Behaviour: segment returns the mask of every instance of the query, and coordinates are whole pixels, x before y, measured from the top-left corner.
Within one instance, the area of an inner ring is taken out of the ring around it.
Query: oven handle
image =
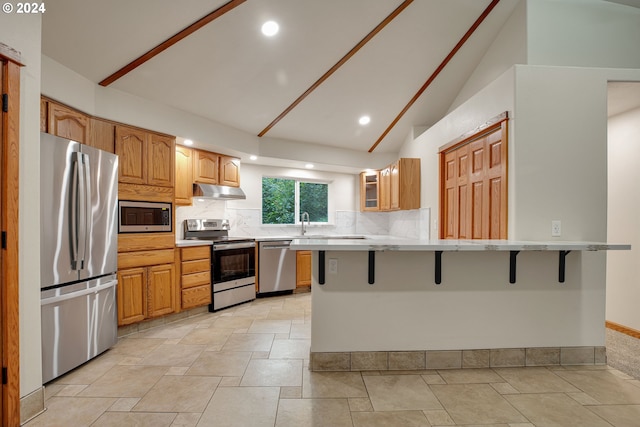
[[[219,251],[235,249],[252,248],[256,247],[255,246],[255,242],[246,242],[242,243],[233,243],[217,245],[214,244],[213,249],[213,251]]]

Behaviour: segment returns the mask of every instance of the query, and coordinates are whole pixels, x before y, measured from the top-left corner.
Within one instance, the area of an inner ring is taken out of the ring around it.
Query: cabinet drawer
[[[209,259],[210,255],[211,248],[208,244],[203,246],[189,247],[185,247],[181,248],[182,254],[182,261],[189,261],[201,259]]]
[[[211,289],[210,285],[201,286],[182,290],[182,308],[185,309],[199,306],[211,303]]]
[[[196,273],[184,275],[182,277],[182,288],[188,288],[201,285],[210,285],[210,271]]]
[[[197,260],[189,261],[183,261],[181,265],[182,269],[182,274],[188,274],[200,272],[210,272],[210,262],[208,258],[206,259]]]

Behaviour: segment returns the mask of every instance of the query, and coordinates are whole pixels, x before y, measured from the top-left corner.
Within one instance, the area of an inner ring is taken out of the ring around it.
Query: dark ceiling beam
[[[351,58],[378,33],[407,7],[414,0],[406,0],[381,22],[332,67],[326,72],[301,95],[278,116],[265,128],[257,136],[262,137],[318,87]]]
[[[368,151],[369,153],[373,152],[380,143],[429,86],[445,67],[464,44],[471,36],[499,2],[501,0],[493,0],[485,9],[456,45],[423,85],[386,129]]]
[[[106,87],[112,83],[159,54],[208,24],[219,17],[235,8],[247,0],[232,0],[190,25],[136,59],[123,67],[100,82],[99,84]]]

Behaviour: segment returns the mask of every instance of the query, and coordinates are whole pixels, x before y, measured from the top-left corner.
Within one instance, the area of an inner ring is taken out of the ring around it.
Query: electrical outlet
[[[338,259],[329,259],[329,273],[333,274],[337,274],[338,272]]]
[[[552,220],[551,229],[551,236],[554,237],[560,237],[561,235],[561,221],[559,220]]]

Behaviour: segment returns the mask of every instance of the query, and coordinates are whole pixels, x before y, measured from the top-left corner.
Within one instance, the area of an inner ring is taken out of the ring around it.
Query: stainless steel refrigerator
[[[117,233],[118,159],[116,155],[49,134],[41,133],[41,297],[43,384],[54,379],[105,351],[117,341],[117,308],[116,304],[117,268]]]

